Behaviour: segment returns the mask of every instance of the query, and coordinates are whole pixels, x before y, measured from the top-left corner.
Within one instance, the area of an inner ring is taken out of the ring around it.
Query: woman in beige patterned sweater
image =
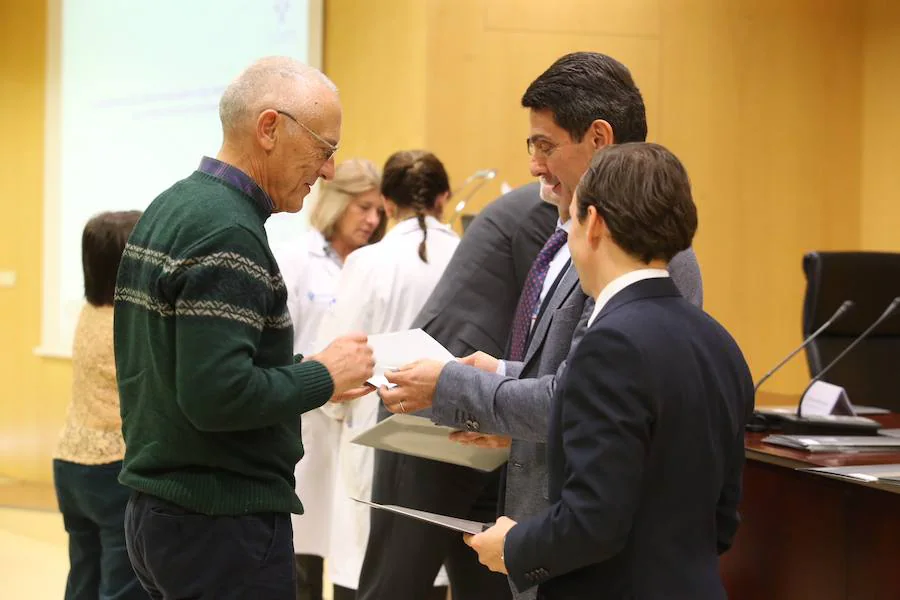
[[[127,554],[124,531],[124,513],[130,491],[117,481],[125,450],[122,431],[113,347],[113,303],[116,274],[126,241],[141,213],[130,211],[103,213],[91,219],[85,227],[82,239],[82,251],[86,304],[82,309],[75,332],[73,347],[73,387],[68,413],[54,459],[54,479],[59,505],[69,537],[70,570],[65,593],[66,600],[86,598],[147,599],[147,595],[137,580]]]

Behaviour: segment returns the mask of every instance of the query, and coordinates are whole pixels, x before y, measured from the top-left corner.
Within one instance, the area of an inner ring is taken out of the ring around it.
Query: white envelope
[[[376,362],[373,377],[366,381],[378,389],[383,385],[391,386],[384,377],[384,373],[391,371],[420,359],[430,359],[446,362],[456,359],[453,355],[438,342],[420,328],[397,332],[372,335],[368,336],[368,344],[373,350]]]

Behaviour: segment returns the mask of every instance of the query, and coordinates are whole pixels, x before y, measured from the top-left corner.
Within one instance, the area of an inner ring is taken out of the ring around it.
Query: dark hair
[[[549,110],[558,126],[567,131],[575,142],[580,142],[592,123],[599,119],[607,121],[612,129],[615,143],[642,142],[646,140],[647,132],[646,114],[642,96],[629,71],[623,64],[606,55],[593,52],[576,52],[561,57],[531,83],[522,98],[522,106],[534,110]]]
[[[605,222],[615,243],[625,251],[647,263],[655,259],[671,260],[676,254],[689,248],[698,225],[696,206],[693,201],[687,172],[678,158],[664,147],[654,143],[628,143],[608,146],[598,152],[576,190],[578,220],[582,222],[588,214],[588,207],[593,206]]]
[[[441,161],[432,153],[419,150],[396,152],[388,158],[382,171],[381,193],[400,207],[413,208],[424,235],[418,250],[419,256],[423,262],[428,262],[426,249],[427,229],[424,214],[434,209],[437,198],[442,194],[450,191],[448,175]]]
[[[141,215],[141,211],[121,211],[119,212],[105,212],[92,217],[85,226],[82,237],[82,261],[86,301],[95,306],[113,305],[117,273],[123,252],[128,238]]]

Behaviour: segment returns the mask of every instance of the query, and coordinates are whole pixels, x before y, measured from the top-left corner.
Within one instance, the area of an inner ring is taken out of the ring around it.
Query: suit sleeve
[[[743,397],[745,398],[743,413],[739,418],[735,427],[736,434],[732,447],[730,466],[726,473],[716,510],[717,542],[717,550],[720,555],[730,549],[740,523],[738,508],[742,493],[742,474],[745,461],[744,440],[744,426],[752,414],[754,406],[753,401],[754,396],[752,380],[748,377],[744,383]]]
[[[518,379],[525,365],[520,362],[505,361],[506,376],[480,371],[455,362],[447,364],[441,373],[433,400],[432,419],[438,424],[470,430],[509,436],[521,440],[541,443],[546,442],[551,404],[558,380],[566,369],[566,360],[559,366],[554,374],[534,378]],[[584,336],[589,318],[593,311],[594,301],[588,297],[573,336],[570,355]]]
[[[588,565],[603,561],[620,552],[626,542],[639,499],[644,467],[655,411],[646,382],[646,373],[640,353],[619,331],[595,329],[586,335],[572,357],[559,396],[560,432],[566,468],[560,500],[541,515],[518,524],[508,533],[505,544],[505,561],[512,580],[518,589],[522,590]]]

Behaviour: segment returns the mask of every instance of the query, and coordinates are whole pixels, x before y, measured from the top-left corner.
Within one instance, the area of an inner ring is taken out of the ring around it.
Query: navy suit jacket
[[[539,599],[714,599],[726,597],[718,568],[718,555],[729,547],[738,525],[737,509],[744,458],[744,426],[754,407],[751,374],[735,341],[714,319],[682,298],[670,278],[640,280],[615,295],[602,310],[573,352],[554,396],[548,444],[550,510],[516,525],[507,535],[504,552],[511,579],[520,591],[538,585]]]

